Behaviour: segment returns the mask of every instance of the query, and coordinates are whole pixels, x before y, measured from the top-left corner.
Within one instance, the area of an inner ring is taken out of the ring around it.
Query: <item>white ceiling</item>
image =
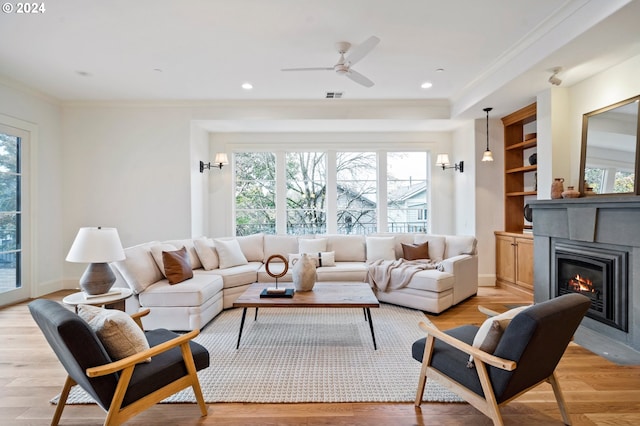
[[[63,102],[96,101],[322,100],[326,91],[342,91],[346,100],[376,100],[447,101],[451,106],[451,119],[484,118],[482,108],[493,105],[498,116],[534,100],[535,94],[549,87],[549,69],[561,65],[563,85],[570,85],[640,53],[640,0],[273,0],[45,0],[46,12],[39,14],[0,13],[0,75],[6,83],[24,85]],[[332,66],[338,58],[334,43],[347,40],[355,46],[373,34],[381,39],[379,45],[354,67],[376,83],[368,89],[330,71],[282,72],[280,68]],[[251,82],[255,88],[249,92],[240,87],[243,82]],[[434,83],[430,89],[419,88],[424,80]],[[447,127],[436,121],[436,128]]]

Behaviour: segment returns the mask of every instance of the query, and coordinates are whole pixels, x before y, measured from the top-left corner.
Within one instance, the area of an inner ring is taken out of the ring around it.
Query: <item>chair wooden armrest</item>
[[[105,375],[120,371],[143,361],[150,357],[152,357],[175,347],[183,345],[188,345],[189,341],[196,337],[200,333],[197,329],[160,344],[149,349],[111,363],[86,369],[87,377],[96,377]]]
[[[493,310],[480,305],[479,304],[478,309],[479,311],[484,314],[490,317],[496,316],[500,314],[499,312]]]
[[[131,314],[131,317],[142,330],[144,330],[142,323],[141,318],[149,314],[151,310],[147,308],[139,312]]]
[[[472,346],[449,335],[443,332],[433,325],[429,325],[423,322],[419,322],[420,327],[430,335],[474,357],[474,360],[479,360],[485,363],[504,370],[510,371],[514,370],[517,366],[516,362],[511,360],[500,358]]]

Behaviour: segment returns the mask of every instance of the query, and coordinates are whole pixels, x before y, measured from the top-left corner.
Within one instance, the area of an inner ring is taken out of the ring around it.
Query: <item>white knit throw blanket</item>
[[[435,269],[442,270],[441,264],[427,259],[421,260],[407,260],[402,258],[397,260],[377,260],[371,263],[368,268],[367,281],[370,285],[380,291],[387,291],[399,289],[408,285],[414,275],[418,272],[429,269]]]

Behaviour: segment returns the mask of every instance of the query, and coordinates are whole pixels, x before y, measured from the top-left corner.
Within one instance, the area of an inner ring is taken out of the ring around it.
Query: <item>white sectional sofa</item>
[[[134,295],[126,301],[128,313],[148,308],[152,311],[145,319],[145,328],[164,328],[176,330],[189,330],[202,328],[221,311],[231,307],[235,299],[253,282],[273,282],[274,278],[267,274],[265,262],[273,255],[278,254],[288,258],[302,252],[319,253],[324,262],[317,270],[318,281],[330,282],[351,281],[366,282],[369,264],[383,257],[388,260],[399,259],[403,256],[402,244],[420,244],[428,241],[429,259],[438,262],[438,268],[416,272],[405,287],[388,291],[375,291],[380,302],[386,302],[437,314],[477,293],[478,281],[478,264],[475,236],[436,235],[417,233],[400,234],[287,236],[258,234],[247,236],[217,239],[203,238],[144,243],[125,249],[126,259],[112,264],[117,279],[115,286],[132,288]],[[163,272],[162,253],[186,247],[193,277],[176,284],[170,284]],[[270,265],[270,272],[280,273],[284,265],[274,260]],[[292,280],[290,270],[279,282],[289,284]]]

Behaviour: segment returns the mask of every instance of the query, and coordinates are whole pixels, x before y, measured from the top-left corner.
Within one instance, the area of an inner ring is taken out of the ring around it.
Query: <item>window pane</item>
[[[0,212],[12,212],[17,211],[18,191],[20,176],[8,173],[0,173]]]
[[[0,133],[0,172],[18,173],[19,156],[18,154],[19,144],[19,138],[14,136]]]
[[[326,154],[322,152],[297,152],[286,154],[287,196],[287,233],[296,235],[314,232],[320,233],[326,231]]]
[[[387,154],[387,188],[388,232],[428,232],[428,225],[429,215],[427,201],[427,152],[395,152]]]
[[[3,291],[15,289],[21,287],[20,276],[20,252],[10,252],[8,253],[0,253],[0,292]]]
[[[345,234],[365,234],[377,231],[377,169],[376,154],[372,152],[338,152],[337,157],[337,216],[338,232]]]
[[[634,185],[635,175],[633,172],[629,172],[617,171],[615,174],[614,188],[613,192],[618,193],[627,193],[634,192]]]
[[[604,174],[605,170],[602,168],[585,168],[585,180],[587,185],[593,189],[593,192],[597,194],[602,192],[603,185],[604,179]]]
[[[0,213],[0,253],[15,250],[20,248],[19,235],[19,227],[20,215],[15,213]]]
[[[275,218],[276,214],[275,195],[275,155],[271,153],[238,153],[234,155],[236,173],[235,186],[236,228],[236,235],[248,235],[254,233],[261,232],[275,234]]]

